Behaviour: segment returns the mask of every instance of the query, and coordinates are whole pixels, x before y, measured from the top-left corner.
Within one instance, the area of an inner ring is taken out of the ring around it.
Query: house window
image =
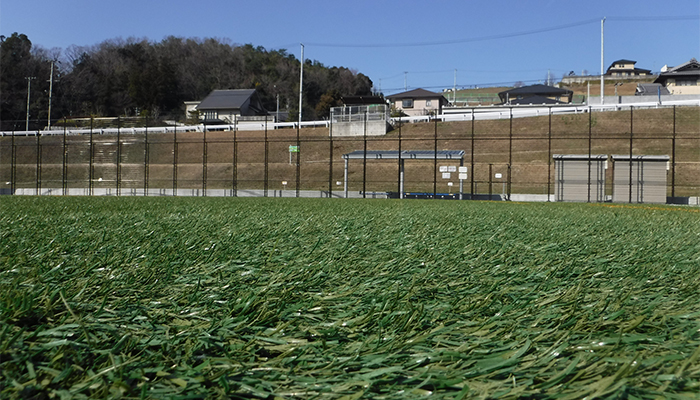
[[[426,107],[432,107],[432,101],[430,100],[426,100]]]
[[[676,79],[676,85],[679,86],[696,86],[697,84],[697,79],[693,78],[685,78],[681,79]]]
[[[218,112],[215,110],[208,110],[204,112],[204,116],[205,120],[213,120],[218,119]]]
[[[402,107],[405,108],[413,108],[413,99],[403,99],[402,102]]]

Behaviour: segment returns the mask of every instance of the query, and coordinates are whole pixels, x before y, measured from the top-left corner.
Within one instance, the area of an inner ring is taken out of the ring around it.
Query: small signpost
[[[494,175],[495,179],[502,179],[503,175],[501,173],[497,173]],[[502,187],[503,185],[502,192],[502,196],[505,197],[505,181],[503,181]]]
[[[460,189],[459,187],[460,193],[460,200],[462,199],[463,191],[463,181],[467,179],[468,179],[468,167],[464,166],[460,166],[458,169],[458,174]]]
[[[295,145],[289,145],[289,163],[291,166],[292,162],[292,153],[298,153],[299,151],[299,146]]]

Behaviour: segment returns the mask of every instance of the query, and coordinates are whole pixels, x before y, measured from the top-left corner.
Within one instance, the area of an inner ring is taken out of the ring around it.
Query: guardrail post
[[[177,132],[177,125],[174,125],[173,146],[173,167],[172,178],[173,196],[177,196],[177,169],[178,155]]]
[[[63,124],[64,125],[63,132],[62,151],[63,149],[62,166],[62,195],[66,196],[68,191],[67,184],[67,149],[66,144],[67,124],[67,120],[65,116]]]

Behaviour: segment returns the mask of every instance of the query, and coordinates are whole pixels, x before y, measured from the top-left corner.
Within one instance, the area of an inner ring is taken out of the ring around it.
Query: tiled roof
[[[202,101],[197,107],[198,110],[217,109],[236,109],[241,108],[250,97],[255,93],[255,89],[235,89],[231,90],[214,90],[205,98]]]

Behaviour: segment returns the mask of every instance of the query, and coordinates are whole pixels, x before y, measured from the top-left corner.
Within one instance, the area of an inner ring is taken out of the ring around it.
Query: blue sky
[[[657,71],[664,65],[674,66],[700,56],[700,0],[651,1],[607,0],[566,1],[542,0],[520,1],[402,1],[362,0],[349,1],[289,0],[226,1],[220,0],[127,0],[107,1],[85,0],[3,0],[0,4],[0,34],[8,36],[14,32],[25,33],[34,44],[48,49],[95,45],[107,39],[133,37],[159,41],[168,36],[226,39],[235,44],[251,44],[269,49],[286,49],[300,59],[300,42],[305,44],[305,58],[319,61],[327,66],[343,66],[366,74],[385,95],[420,87],[435,91],[454,86],[455,76],[458,87],[510,85],[517,81],[534,84],[546,79],[548,72],[557,79],[571,71],[600,73],[601,18],[605,17],[605,69],[616,59],[636,59],[638,67]]]

